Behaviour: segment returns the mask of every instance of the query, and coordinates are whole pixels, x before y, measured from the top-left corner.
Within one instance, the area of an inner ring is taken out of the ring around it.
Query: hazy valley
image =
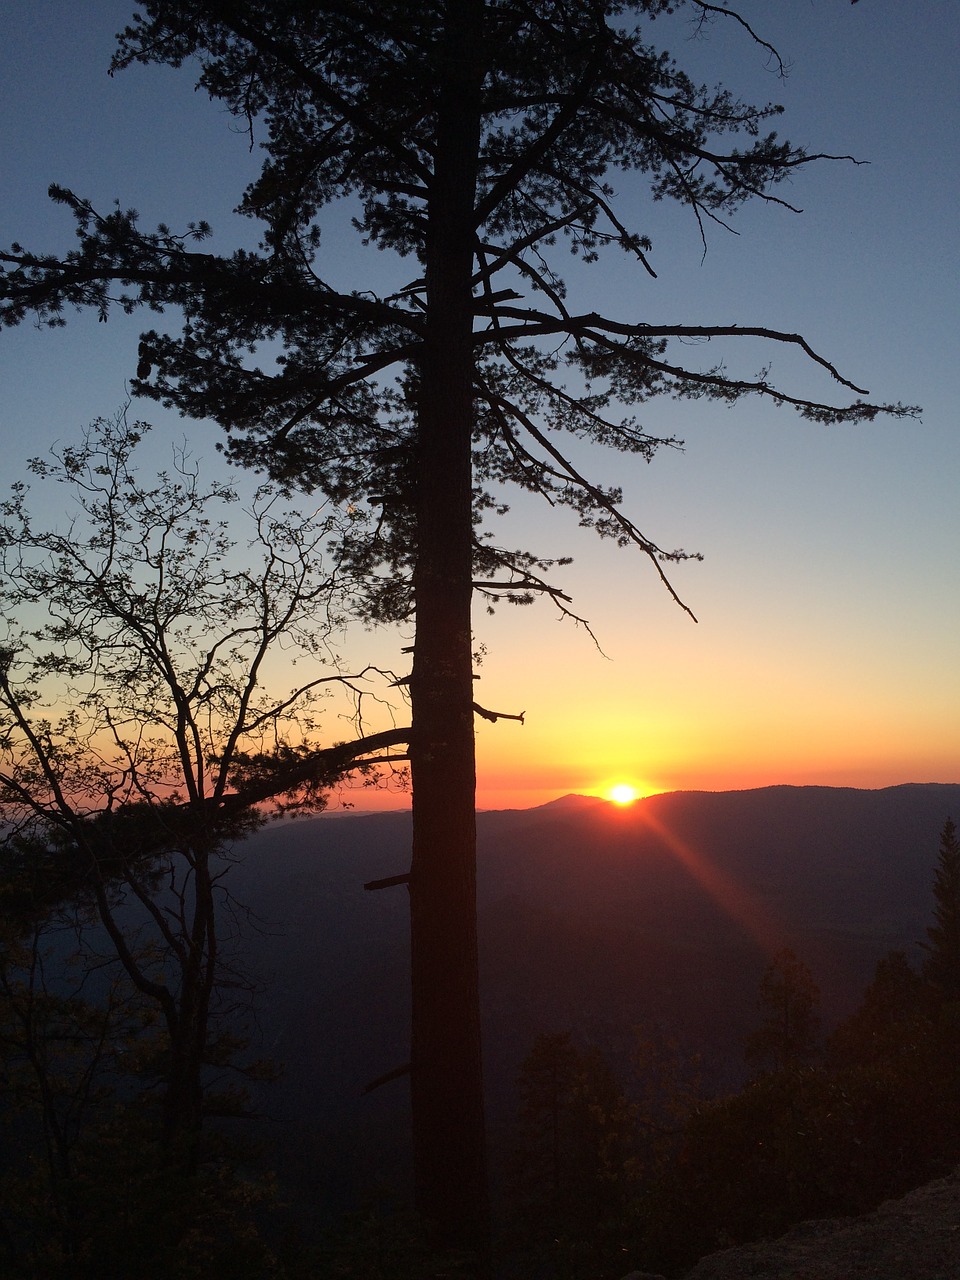
[[[480,813],[478,886],[488,1108],[494,1139],[511,1120],[516,1073],[537,1032],[572,1030],[578,1039],[599,1044],[614,1060],[629,1047],[631,1027],[640,1023],[702,1055],[706,1077],[719,1088],[741,1082],[743,1039],[755,1023],[757,985],[773,951],[789,945],[807,962],[820,986],[827,1025],[854,1010],[880,956],[894,947],[914,951],[930,919],[938,834],[947,816],[960,814],[960,785],[914,784],[874,791],[815,787],[776,787],[740,792],[663,794],[620,810],[604,801],[572,796],[537,809]],[[229,880],[236,899],[254,914],[242,923],[241,961],[260,986],[255,1002],[261,1051],[284,1064],[284,1075],[259,1097],[271,1138],[301,1156],[304,1177],[337,1204],[348,1186],[403,1165],[406,1142],[406,1083],[400,1077],[365,1095],[365,1086],[408,1061],[406,889],[401,885],[370,892],[363,883],[406,872],[409,816],[400,812],[273,823],[248,841]]]

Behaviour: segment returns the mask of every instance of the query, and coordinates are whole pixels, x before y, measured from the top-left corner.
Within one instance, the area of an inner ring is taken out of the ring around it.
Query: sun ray
[[[643,806],[638,812],[642,821],[726,914],[760,945],[767,954],[773,955],[786,945],[788,932],[776,913],[761,897],[736,881],[710,862],[690,845],[675,834]]]

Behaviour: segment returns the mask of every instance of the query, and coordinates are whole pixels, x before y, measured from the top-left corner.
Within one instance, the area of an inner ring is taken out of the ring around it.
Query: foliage
[[[46,1238],[48,1251],[74,1257],[84,1231],[82,1207],[78,1202],[79,1173],[88,1152],[91,1136],[112,1117],[119,1096],[136,1076],[137,1050],[151,1029],[152,1011],[132,993],[120,973],[99,984],[77,945],[78,924],[64,916],[41,920],[28,929],[15,918],[0,917],[0,1075],[5,1083],[0,1111],[0,1201],[5,1207],[3,1239],[11,1256],[20,1252],[29,1238]]]
[[[643,1244],[650,1264],[660,1269],[683,1268],[705,1252],[780,1232],[805,1218],[859,1214],[953,1168],[960,1153],[960,1097],[956,1035],[950,1018],[943,1018],[938,994],[899,951],[883,957],[859,1009],[831,1034],[823,1060],[814,1066],[797,1056],[757,1076],[740,1092],[699,1107],[686,1128],[683,1144],[655,1191],[656,1214]]]
[[[269,1257],[255,1222],[270,1187],[234,1173],[241,1151],[227,1147],[222,1136],[208,1133],[190,1156],[192,1172],[160,1150],[154,1109],[149,1102],[157,1049],[157,1010],[134,989],[123,971],[110,973],[96,967],[75,914],[64,908],[34,927],[32,935],[5,933],[0,948],[0,1069],[5,1084],[0,1114],[0,1248],[5,1276],[27,1280],[133,1275],[147,1277],[210,1275],[263,1277],[269,1272],[254,1260]]]
[[[787,947],[774,957],[763,976],[758,997],[758,1008],[764,1017],[762,1023],[749,1037],[744,1054],[749,1063],[779,1071],[810,1060],[816,1052],[820,1020],[818,1011],[819,992],[809,968]]]
[[[520,1071],[519,1081],[518,1148],[512,1161],[517,1200],[539,1232],[552,1239],[559,1234],[574,1235],[587,1223],[595,1225],[616,1208],[634,1151],[634,1115],[607,1062],[596,1048],[577,1049],[568,1033],[538,1036]]]
[[[636,1115],[607,1061],[596,1047],[578,1048],[569,1033],[539,1034],[524,1061],[518,1078],[519,1104],[514,1143],[507,1170],[510,1225],[508,1235],[513,1247],[533,1260],[550,1258],[554,1275],[565,1280],[587,1272],[599,1276],[605,1274],[604,1259],[612,1252],[616,1257],[635,1169]]]
[[[665,1203],[662,1187],[684,1139],[685,1129],[701,1098],[696,1062],[687,1060],[675,1043],[648,1028],[637,1026],[626,1080],[621,1081],[597,1046],[578,1047],[569,1033],[539,1034],[522,1065],[518,1080],[519,1106],[506,1179],[509,1247],[533,1269],[548,1257],[558,1279],[619,1277],[638,1240],[655,1238]]]
[[[858,1009],[830,1034],[823,1054],[816,1058],[816,988],[808,967],[791,951],[776,955],[761,983],[758,1007],[763,1020],[751,1040],[762,1051],[761,1070],[738,1092],[707,1101],[674,1048],[649,1032],[638,1029],[635,1079],[624,1087],[602,1063],[602,1078],[620,1108],[585,1105],[588,1058],[567,1035],[539,1037],[524,1064],[510,1200],[515,1216],[513,1248],[528,1261],[550,1257],[553,1275],[570,1279],[623,1274],[627,1261],[645,1271],[679,1275],[705,1253],[780,1233],[803,1219],[859,1214],[953,1168],[960,1153],[960,1053],[949,1001],[898,951],[883,957]],[[577,1115],[588,1116],[597,1129],[576,1125]],[[612,1154],[608,1167],[596,1158],[603,1149]],[[597,1185],[608,1195],[601,1208],[596,1196]]]
[[[61,1187],[59,1202],[51,1198],[48,1174],[41,1159],[3,1176],[3,1274],[13,1280],[98,1280],[102,1277],[142,1276],[144,1280],[190,1280],[202,1276],[233,1280],[263,1280],[283,1274],[261,1232],[261,1218],[276,1196],[270,1179],[237,1173],[238,1152],[208,1139],[201,1161],[191,1175],[157,1161],[152,1136],[133,1106],[119,1108],[111,1120],[88,1130],[76,1153],[76,1167],[68,1183]],[[70,1232],[64,1232],[64,1214],[69,1213]]]
[[[559,248],[588,264],[613,251],[654,277],[653,246],[641,227],[622,222],[610,176],[643,172],[654,200],[670,199],[691,211],[704,232],[753,198],[792,208],[775,189],[818,156],[782,140],[771,128],[782,108],[741,102],[729,90],[698,85],[654,41],[658,21],[672,35],[667,0],[608,1],[590,6],[558,0],[484,4],[247,4],[229,11],[201,0],[176,6],[153,0],[123,33],[114,67],[140,63],[195,64],[201,88],[225,106],[266,150],[263,171],[244,194],[240,210],[264,225],[261,249],[221,257],[193,249],[211,234],[206,222],[145,233],[134,210],[102,214],[72,191],[50,189],[75,217],[81,246],[61,261],[15,247],[1,257],[2,321],[13,325],[29,315],[60,325],[66,306],[178,308],[186,320],[180,337],[152,330],[143,334],[135,392],[174,405],[191,418],[215,417],[231,434],[230,451],[287,482],[365,506],[375,523],[341,531],[353,555],[390,566],[369,599],[374,612],[405,615],[412,605],[404,581],[416,555],[417,421],[439,282],[430,275],[431,257],[456,234],[438,138],[465,129],[470,269],[464,303],[476,322],[472,342],[474,503],[477,519],[502,507],[501,486],[510,483],[574,510],[582,524],[643,550],[655,564],[686,555],[662,549],[622,513],[619,491],[592,483],[550,437],[557,432],[650,458],[659,446],[679,443],[646,430],[633,411],[659,395],[733,402],[752,395],[790,406],[816,421],[855,421],[910,411],[894,405],[820,403],[778,390],[766,375],[734,377],[722,357],[688,368],[680,357],[691,338],[735,346],[754,339],[799,349],[845,391],[858,391],[798,335],[740,325],[654,325],[571,309]],[[319,220],[346,198],[362,242],[414,265],[406,284],[386,294],[373,277],[345,291],[332,283]],[[486,597],[533,598],[553,560],[474,541],[475,572]],[[740,20],[733,12],[690,0],[695,21]],[[450,51],[470,36],[469,56],[451,64]]]
[[[938,858],[933,887],[935,904],[933,922],[927,929],[927,956],[924,966],[924,975],[938,989],[943,999],[955,1002],[960,1001],[960,842],[955,822],[948,818],[941,833]]]
[[[234,955],[239,909],[229,891],[229,843],[266,820],[265,802],[280,794],[291,807],[323,808],[326,787],[382,746],[406,741],[400,729],[328,748],[316,745],[328,691],[344,691],[358,721],[377,672],[345,673],[333,647],[349,586],[336,564],[325,567],[321,554],[337,523],[323,512],[299,517],[262,491],[252,497],[246,546],[227,534],[226,510],[238,501],[227,485],[201,486],[196,468],[183,450],[151,486],[143,484],[133,460],[146,428],[120,416],[94,425],[83,444],[31,464],[36,475],[63,488],[64,529],[38,528],[23,484],[0,507],[0,599],[4,628],[0,669],[0,1053],[7,1089],[2,1116],[13,1154],[2,1172],[14,1221],[4,1224],[8,1249],[36,1274],[84,1274],[84,1267],[128,1249],[141,1260],[140,1274],[192,1274],[186,1259],[238,1254],[232,1274],[240,1274],[241,1205],[251,1188],[233,1175],[206,1121],[244,1112],[243,1078],[264,1073],[248,1056],[242,1028],[249,989]],[[304,671],[294,689],[280,684],[299,663]],[[105,1205],[126,1207],[107,1222]]]
[[[637,1025],[633,1029],[633,1046],[630,1059],[627,1090],[633,1104],[639,1131],[638,1175],[648,1182],[655,1181],[673,1157],[686,1125],[706,1097],[701,1072],[701,1056],[687,1054],[676,1040],[653,1028]]]
[[[281,758],[315,744],[322,705],[332,689],[346,689],[358,704],[369,692],[370,669],[352,677],[341,670],[334,646],[351,590],[337,563],[324,566],[324,550],[336,533],[337,517],[321,511],[303,517],[260,489],[247,516],[250,542],[240,551],[236,492],[220,482],[202,488],[196,465],[184,450],[175,455],[173,472],[144,487],[132,458],[147,428],[120,416],[96,423],[82,445],[31,463],[35,475],[66,488],[75,508],[63,530],[38,530],[27,506],[28,490],[18,483],[0,509],[0,596],[5,624],[0,687],[3,703],[4,817],[27,831],[35,820],[64,824],[64,810],[125,826],[117,841],[148,845],[173,840],[184,806],[207,809],[228,836],[259,820],[250,795],[232,796],[234,776],[255,752]],[[284,691],[269,668],[282,647],[285,666],[310,665],[313,669],[301,685]]]
[[[860,1007],[833,1032],[829,1041],[829,1059],[837,1063],[860,1066],[899,1063],[905,1071],[908,1059],[923,1061],[936,1025],[935,1000],[929,986],[911,964],[905,952],[896,950],[881,958]]]

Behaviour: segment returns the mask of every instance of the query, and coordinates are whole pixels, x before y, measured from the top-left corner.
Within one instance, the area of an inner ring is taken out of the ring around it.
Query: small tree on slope
[[[960,840],[955,822],[948,818],[941,832],[938,858],[933,887],[934,901],[934,921],[927,929],[926,957],[923,968],[924,974],[934,985],[946,1001],[955,1002],[960,1000]]]
[[[788,947],[775,955],[762,977],[757,1003],[762,1019],[760,1026],[749,1036],[744,1050],[748,1063],[775,1071],[780,1071],[809,1062],[816,1052],[820,1027],[819,1006],[819,990],[808,967]]]
[[[224,912],[231,911],[229,844],[265,821],[262,802],[276,796],[315,810],[324,807],[326,789],[347,771],[409,737],[402,728],[323,750],[315,747],[327,694],[334,688],[360,698],[379,672],[346,673],[336,665],[333,645],[348,583],[319,557],[337,517],[298,516],[261,493],[247,514],[252,535],[240,553],[224,522],[237,496],[224,484],[203,486],[189,457],[179,455],[172,470],[146,485],[137,472],[134,455],[144,429],[121,416],[95,425],[83,443],[32,465],[41,476],[64,487],[68,522],[61,530],[39,528],[29,508],[27,487],[18,484],[0,505],[0,902],[13,941],[28,937],[62,905],[100,922],[112,953],[96,961],[119,969],[160,1026],[152,1092],[159,1097],[158,1144],[165,1162],[192,1170],[208,1099],[203,1086],[211,1064],[225,1066],[216,1029],[228,1016],[237,980],[222,936]],[[301,684],[277,690],[264,674],[276,650],[298,667]]]

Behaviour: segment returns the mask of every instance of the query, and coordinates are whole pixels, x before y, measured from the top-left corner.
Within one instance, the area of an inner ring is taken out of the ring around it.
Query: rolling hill
[[[622,809],[592,798],[571,796],[536,809],[479,814],[478,889],[483,1010],[490,1118],[494,1134],[512,1113],[516,1072],[537,1031],[571,1030],[618,1056],[637,1022],[674,1036],[689,1050],[702,1053],[709,1076],[719,1087],[739,1079],[742,1041],[754,1022],[757,984],[772,952],[791,945],[815,972],[828,1024],[854,1009],[879,957],[893,947],[915,950],[932,912],[931,886],[940,829],[948,816],[960,814],[960,784],[910,784],[881,790],[783,786],[736,792],[682,792],[653,796]],[[406,1087],[401,1079],[365,1095],[363,1086],[408,1060],[406,888],[365,892],[364,883],[408,870],[409,814],[342,816],[271,824],[242,845],[229,882],[241,911],[235,947],[261,989],[256,1004],[262,1050],[285,1064],[284,1079],[258,1100],[280,1142],[299,1151],[303,1176],[326,1198],[403,1158]]]

